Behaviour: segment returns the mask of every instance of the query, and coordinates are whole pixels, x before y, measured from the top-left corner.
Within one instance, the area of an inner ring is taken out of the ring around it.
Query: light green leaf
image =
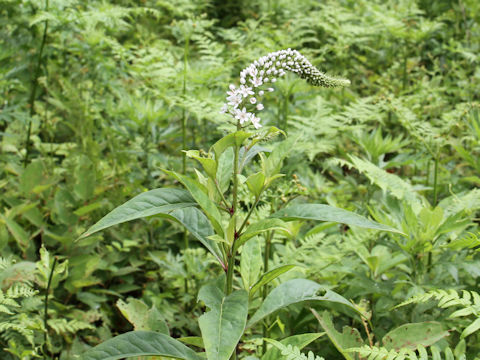
[[[349,353],[347,349],[353,348],[360,347],[364,344],[362,339],[357,329],[345,326],[342,333],[338,332],[333,325],[332,318],[329,312],[324,311],[321,316],[313,309],[311,309],[312,312],[317,319],[331,341],[337,349],[343,356],[347,360],[354,360],[357,358],[355,356]]]
[[[189,151],[185,151],[187,157],[196,159],[202,166],[207,174],[210,178],[215,179],[217,170],[217,162],[213,159],[207,158],[200,156],[199,151],[197,150],[187,150]]]
[[[154,332],[140,331],[133,331],[118,336],[108,340],[101,344],[89,350],[80,356],[80,360],[117,360],[131,357],[146,356],[161,356],[169,358],[187,360],[200,360],[201,358],[193,351],[180,342],[166,335]]]
[[[168,174],[172,176],[182,183],[187,189],[198,204],[204,211],[205,214],[211,222],[213,227],[219,235],[223,236],[223,229],[221,225],[221,216],[219,211],[216,205],[208,196],[203,186],[198,182],[186,176],[173,171],[163,170]]]
[[[273,218],[266,218],[268,219],[263,219],[256,222],[248,226],[246,229],[237,240],[235,244],[235,247],[234,251],[246,242],[253,237],[258,235],[264,232],[272,230],[278,230],[286,232],[290,234],[290,231],[286,224],[282,220]]]
[[[257,198],[259,197],[263,189],[265,181],[265,177],[263,173],[262,172],[258,172],[249,176],[246,181],[247,186],[251,193]]]
[[[250,292],[250,296],[251,296],[263,286],[269,283],[282,274],[287,272],[296,266],[297,265],[284,265],[277,267],[263,274],[257,282],[251,287]]]
[[[271,216],[288,220],[297,220],[299,219],[312,220],[334,222],[346,224],[352,226],[356,226],[364,228],[386,231],[403,234],[401,231],[386,225],[381,224],[349,211],[323,204],[296,204],[290,206],[275,213]]]
[[[260,239],[256,237],[244,245],[241,253],[240,272],[245,289],[249,291],[251,286],[256,282],[260,273],[263,264],[261,244]]]
[[[248,312],[248,295],[246,291],[236,291],[226,297],[222,290],[214,284],[206,284],[199,292],[198,299],[203,301],[210,310],[202,315],[199,319],[199,323],[208,359],[211,360],[228,360],[233,352],[244,331]]]
[[[216,142],[212,147],[215,154],[215,158],[218,160],[223,152],[229,147],[234,146],[240,146],[246,139],[253,134],[245,132],[241,130],[236,132],[228,134],[224,137]]]
[[[449,336],[449,332],[444,330],[443,325],[438,322],[421,322],[419,323],[411,323],[402,325],[396,328],[385,335],[382,340],[384,347],[389,350],[393,349],[398,351],[402,348],[407,348],[412,350],[416,349],[418,345],[428,346],[432,345],[443,338]]]
[[[461,335],[461,337],[462,339],[472,334],[480,329],[480,318],[477,318],[477,319],[464,329]]]
[[[247,326],[250,327],[267,316],[283,308],[293,304],[305,301],[325,301],[343,304],[344,305],[358,312],[358,311],[348,300],[336,293],[330,290],[327,290],[322,286],[313,281],[305,279],[293,279],[281,284],[270,292],[260,307],[249,321]],[[324,292],[324,295],[318,295],[319,292]]]

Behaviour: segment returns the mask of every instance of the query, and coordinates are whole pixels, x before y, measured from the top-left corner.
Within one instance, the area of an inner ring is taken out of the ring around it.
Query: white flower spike
[[[296,50],[287,49],[271,53],[256,60],[240,72],[240,81],[241,85],[237,88],[231,83],[229,87],[230,91],[227,91],[227,103],[222,108],[222,112],[227,113],[239,121],[240,125],[251,123],[257,129],[261,128],[260,118],[256,116],[256,111],[260,111],[264,109],[263,104],[257,102],[257,98],[263,96],[265,90],[259,88],[267,82],[274,83],[288,71],[295,73],[312,85],[317,86],[330,87],[349,86],[350,80],[332,78],[321,72]],[[266,90],[270,92],[275,90],[269,86]],[[241,111],[239,106],[243,106]]]

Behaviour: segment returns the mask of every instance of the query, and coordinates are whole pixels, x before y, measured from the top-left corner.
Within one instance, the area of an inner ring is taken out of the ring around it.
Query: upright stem
[[[438,155],[436,155],[434,161],[434,174],[433,193],[433,204],[434,208],[437,204],[438,198],[438,196],[437,182],[438,176]]]
[[[183,67],[183,83],[182,94],[184,98],[186,94],[186,82],[188,62],[189,37],[187,36],[185,40],[184,56]],[[182,124],[181,122],[182,130],[182,150],[187,150],[186,149],[187,116],[186,115],[185,107],[183,107],[182,114]],[[182,151],[182,173],[185,174],[187,169],[186,164],[186,152]],[[183,235],[184,245],[186,251],[189,247],[189,242],[187,230],[184,230]],[[187,295],[189,291],[188,282],[188,276],[184,280],[184,290]]]
[[[269,261],[271,249],[271,241],[273,237],[273,231],[270,231],[265,238],[265,242],[264,263],[264,273],[268,272],[269,266]],[[269,337],[269,333],[267,323],[266,325],[264,321],[263,326],[263,335],[262,333],[263,338],[265,338]],[[267,286],[265,285],[262,289],[262,299],[265,299],[267,295]],[[263,340],[262,349],[262,354],[265,354],[267,347],[265,340]]]
[[[408,44],[406,40],[405,41],[404,53],[403,66],[403,73],[402,88],[403,92],[406,88],[407,86],[407,58]]]
[[[48,301],[49,289],[50,289],[53,276],[55,267],[56,267],[57,257],[54,257],[54,259],[51,270],[49,276],[45,295],[44,306],[44,347],[48,348],[48,329],[49,331],[48,322]],[[44,353],[46,352],[44,348]]]
[[[28,126],[26,138],[26,151],[24,161],[24,168],[28,163],[29,159],[30,147],[30,142],[32,127],[32,118],[34,114],[34,104],[38,82],[38,78],[40,74],[41,63],[43,52],[45,45],[47,36],[48,28],[48,20],[46,20],[45,23],[42,40],[40,47],[36,66],[32,83],[32,87],[29,99],[30,115],[28,122]],[[45,0],[45,11],[48,11],[49,5],[49,0]]]

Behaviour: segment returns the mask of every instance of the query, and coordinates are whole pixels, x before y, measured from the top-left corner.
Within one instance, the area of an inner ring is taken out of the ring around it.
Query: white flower
[[[246,112],[246,108],[245,107],[241,110],[237,109],[235,111],[235,118],[239,120],[240,124],[242,124],[248,121],[252,114],[248,112]]]
[[[237,95],[237,91],[236,87],[232,84],[229,85],[230,91],[227,91],[227,95],[232,96],[233,96]]]
[[[262,78],[260,77],[254,77],[250,79],[250,81],[254,87],[258,87],[262,85],[263,83]]]
[[[249,96],[249,95],[253,95],[255,93],[252,90],[252,88],[247,86],[241,85],[239,89],[238,88],[238,93],[240,94],[245,98]]]
[[[255,128],[256,129],[258,129],[262,127],[262,125],[260,123],[260,118],[256,117],[253,113],[252,116],[251,115],[250,120]]]
[[[254,104],[258,101],[257,100],[255,97],[251,97],[250,99],[250,103],[253,104]]]
[[[263,110],[264,108],[263,104],[259,103],[258,105],[257,103],[256,109],[259,111]]]
[[[226,113],[228,110],[228,105],[225,103],[224,103],[221,109],[220,113]]]
[[[237,94],[229,97],[227,98],[228,102],[229,100],[228,105],[234,106],[232,107],[236,108],[239,106],[243,99],[241,95]]]
[[[278,80],[276,78],[272,78],[271,81],[273,83],[274,83]]]
[[[247,83],[246,82],[245,77],[241,77],[240,79],[240,83],[243,84]]]
[[[261,89],[258,93],[259,96],[263,96],[264,95],[264,91],[262,90]]]
[[[274,90],[274,88],[271,88],[271,87],[267,89],[269,92],[273,92]]]

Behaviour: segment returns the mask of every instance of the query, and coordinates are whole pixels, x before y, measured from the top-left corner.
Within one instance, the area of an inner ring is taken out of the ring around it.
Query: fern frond
[[[461,238],[456,239],[445,245],[442,247],[446,247],[455,250],[474,249],[475,253],[480,251],[480,233],[474,234],[476,233],[468,233],[467,235]]]
[[[281,343],[275,340],[271,339],[264,339],[273,345],[282,352],[281,353],[286,360],[323,360],[325,359],[319,356],[315,356],[311,351],[306,355],[299,350],[298,347],[290,345],[285,346]]]
[[[54,330],[58,334],[74,334],[80,330],[91,329],[95,329],[92,325],[86,322],[73,319],[68,321],[63,318],[61,319],[50,319],[48,322],[49,327]]]
[[[429,348],[430,352],[423,346],[419,345],[415,351],[405,348],[403,348],[397,351],[393,349],[389,350],[383,347],[380,347],[364,345],[363,347],[351,348],[346,351],[351,352],[355,352],[362,358],[366,358],[374,360],[405,360],[403,359],[416,360],[440,359],[465,360],[465,355],[461,354],[457,356],[454,356],[454,352],[448,347],[445,348],[443,358],[440,350],[434,345]]]

